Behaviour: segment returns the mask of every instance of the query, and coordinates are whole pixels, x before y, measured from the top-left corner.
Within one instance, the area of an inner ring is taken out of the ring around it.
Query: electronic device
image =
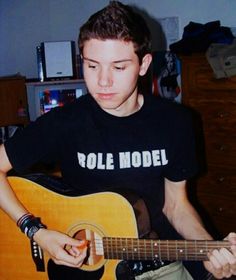
[[[40,81],[44,80],[45,81],[51,80],[74,79],[76,76],[76,66],[75,45],[75,41],[49,41],[47,42],[42,42],[41,45],[36,47],[37,52],[38,72]],[[41,73],[43,69],[43,74]]]
[[[45,82],[43,83],[38,82],[32,83],[26,83],[27,89],[27,94],[29,115],[30,121],[33,121],[40,116],[46,113],[52,109],[59,106],[63,106],[68,103],[72,102],[81,96],[87,93],[87,89],[85,84],[83,80],[68,80],[66,81]]]

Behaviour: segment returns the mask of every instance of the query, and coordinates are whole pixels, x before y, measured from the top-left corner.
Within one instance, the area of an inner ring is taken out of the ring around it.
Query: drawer
[[[196,192],[197,194],[210,195],[214,194],[220,197],[226,197],[226,198],[230,197],[234,199],[236,202],[236,169],[225,168],[224,166],[215,166],[209,165],[208,169],[207,174],[204,175],[198,178],[197,183]]]
[[[190,107],[195,111],[200,114],[204,131],[207,132],[216,134],[220,133],[221,134],[228,133],[223,136],[230,137],[236,136],[236,102],[215,101],[207,102],[202,100],[196,101],[190,101]]]
[[[230,138],[229,135],[228,135],[224,137],[219,137],[205,134],[205,145],[206,157],[207,165],[211,164],[223,166],[229,166],[235,167],[236,157],[236,144],[235,139]]]
[[[183,101],[188,100],[192,98],[195,99],[196,97],[205,98],[217,99],[222,98],[223,95],[227,95],[227,98],[234,99],[236,95],[236,76],[230,77],[231,78],[216,79],[213,71],[208,63],[205,58],[200,58],[202,59],[191,61],[193,60],[187,60],[183,62],[182,69],[182,81]]]
[[[236,209],[236,169],[227,169],[223,167],[209,166],[208,173],[204,176],[200,177],[196,182],[195,187],[190,192],[196,208],[202,217],[206,225],[210,227],[210,228],[215,227],[224,237],[231,231],[235,231],[236,225],[235,215]]]
[[[204,206],[204,208],[208,210],[211,214],[211,217],[220,217],[224,213],[224,217],[231,218],[235,217],[236,208],[235,199],[234,199],[229,196],[220,196],[213,194],[207,194],[200,193],[199,195],[198,193],[198,198],[199,204]],[[235,222],[236,224],[236,219]]]
[[[202,91],[202,90],[207,92],[209,91],[213,93],[215,91],[236,91],[236,78],[235,76],[228,78],[216,79],[213,72],[210,67],[207,66],[209,65],[201,65],[197,66],[196,64],[196,68],[194,67],[189,67],[188,75],[188,79],[187,80],[191,89],[195,89],[197,92],[198,90]]]
[[[214,194],[211,195],[199,194],[198,198],[200,206],[199,205],[199,210],[205,224],[210,227],[212,228],[212,224],[222,235],[222,236],[226,236],[229,232],[234,231],[235,231],[236,226],[236,222],[235,217],[236,207],[235,200],[228,198],[223,197],[214,195]]]

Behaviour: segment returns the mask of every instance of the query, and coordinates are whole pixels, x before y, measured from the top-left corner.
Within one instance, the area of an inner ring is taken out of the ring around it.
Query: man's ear
[[[149,53],[147,54],[143,57],[142,62],[140,68],[139,74],[140,76],[144,76],[146,73],[152,61],[152,55]]]

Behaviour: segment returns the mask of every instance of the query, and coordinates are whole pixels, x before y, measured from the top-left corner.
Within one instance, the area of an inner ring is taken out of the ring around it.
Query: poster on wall
[[[157,51],[153,53],[153,58],[152,75],[153,79],[152,84],[152,90],[154,95],[158,95],[164,98],[166,98],[176,102],[181,102],[181,72],[180,61],[175,54],[170,51]]]
[[[179,37],[179,17],[173,16],[171,17],[159,18],[157,19],[162,28],[163,31],[165,35],[166,43],[167,50],[169,50],[169,46],[173,43],[177,42],[180,38]]]

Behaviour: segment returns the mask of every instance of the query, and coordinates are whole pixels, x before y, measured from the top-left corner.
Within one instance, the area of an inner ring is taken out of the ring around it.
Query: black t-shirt
[[[151,216],[152,224],[162,238],[173,238],[173,233],[162,212],[164,200],[164,178],[174,181],[180,181],[188,179],[196,173],[195,147],[191,116],[188,110],[181,105],[153,96],[144,96],[144,104],[138,112],[126,117],[117,117],[109,114],[102,110],[89,94],[80,98],[73,103],[60,108],[56,108],[39,118],[23,130],[17,133],[5,143],[6,152],[14,169],[20,173],[38,161],[46,159],[52,161],[58,161],[61,167],[63,178],[69,185],[79,192],[90,193],[105,191],[116,191],[123,189],[134,191],[146,201]]]

